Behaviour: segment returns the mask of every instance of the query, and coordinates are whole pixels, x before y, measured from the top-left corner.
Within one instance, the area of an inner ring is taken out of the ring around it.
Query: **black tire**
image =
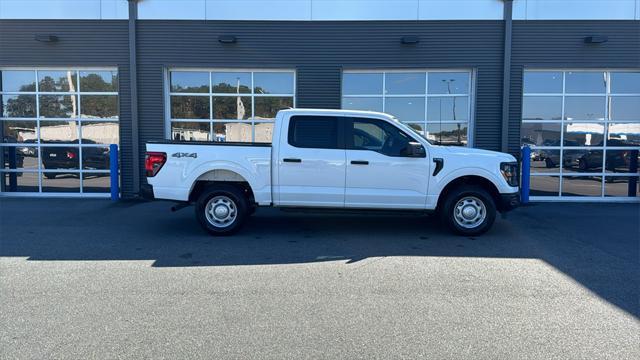
[[[57,175],[56,173],[47,173],[45,172],[44,174],[45,178],[50,179],[55,179]]]
[[[440,211],[441,218],[454,233],[465,236],[475,236],[480,235],[488,231],[494,223],[496,216],[496,208],[495,201],[489,193],[481,187],[473,185],[469,185],[456,188],[449,192],[443,202]],[[478,220],[477,226],[470,222],[466,227],[460,224],[456,217],[456,204],[463,199],[467,199],[473,208],[480,213],[484,207],[485,217]],[[478,208],[476,207],[481,204]]]
[[[551,168],[555,167],[555,163],[549,158],[545,158],[545,165],[547,168]]]
[[[217,236],[225,236],[234,234],[241,228],[247,216],[247,201],[242,190],[235,186],[228,184],[215,184],[203,190],[196,201],[195,212],[197,220],[204,229],[212,235]],[[207,214],[207,208],[211,200],[216,201],[221,201],[220,206],[227,209],[231,213],[235,213],[234,218],[227,223],[223,223],[220,221],[216,221],[215,216],[211,213]],[[229,204],[225,203],[228,199]]]

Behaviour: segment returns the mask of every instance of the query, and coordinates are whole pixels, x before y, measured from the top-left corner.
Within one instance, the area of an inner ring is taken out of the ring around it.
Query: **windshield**
[[[424,139],[430,144],[433,145],[437,145],[437,143],[429,139],[423,134],[416,129],[411,126],[409,125],[411,124],[402,123],[405,127],[411,131],[411,133],[415,134]],[[393,120],[399,123],[401,123],[399,120],[397,118],[393,117]]]

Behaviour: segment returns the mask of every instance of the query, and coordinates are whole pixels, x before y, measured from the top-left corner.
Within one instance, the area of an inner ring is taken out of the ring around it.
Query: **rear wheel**
[[[211,234],[221,236],[230,235],[238,231],[241,227],[247,215],[247,202],[242,191],[233,185],[221,184],[216,184],[204,190],[197,199],[195,209],[197,218],[202,227]]]
[[[452,231],[458,234],[466,236],[471,236],[483,234],[490,229],[495,220],[496,214],[496,208],[494,200],[488,192],[482,188],[477,186],[465,186],[454,189],[448,194],[443,203],[441,210],[441,215],[444,221]]]

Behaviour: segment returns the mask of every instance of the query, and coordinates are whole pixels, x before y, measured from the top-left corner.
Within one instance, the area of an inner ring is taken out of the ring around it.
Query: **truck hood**
[[[495,159],[501,162],[514,162],[517,160],[512,155],[505,153],[500,152],[481,149],[465,147],[453,146],[435,146],[434,148],[438,150],[433,153],[439,153],[443,155],[450,155],[465,157],[467,156],[472,157],[481,157]]]

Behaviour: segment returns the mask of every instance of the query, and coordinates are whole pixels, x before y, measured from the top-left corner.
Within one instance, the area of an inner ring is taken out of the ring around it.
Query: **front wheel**
[[[196,217],[203,228],[213,235],[222,236],[234,234],[240,229],[246,218],[247,210],[247,202],[242,191],[233,185],[223,184],[217,184],[203,191],[196,202],[195,210],[196,212]]]
[[[459,235],[472,236],[483,234],[490,229],[495,220],[496,214],[496,206],[494,201],[490,194],[480,187],[474,186],[465,186],[454,189],[450,192],[445,199],[441,210],[441,214],[445,223],[447,224],[449,228]]]

